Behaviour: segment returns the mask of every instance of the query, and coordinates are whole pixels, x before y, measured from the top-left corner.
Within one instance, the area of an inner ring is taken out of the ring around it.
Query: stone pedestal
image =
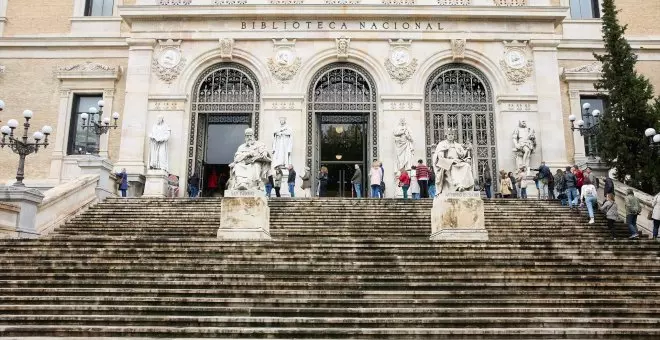
[[[99,175],[99,180],[96,189],[96,193],[99,201],[101,201],[108,197],[116,197],[116,192],[115,183],[111,177],[113,166],[113,164],[106,158],[90,155],[78,160],[78,166],[80,167],[82,175]]]
[[[8,203],[20,209],[18,217],[16,221],[16,231],[18,237],[27,238],[37,238],[39,234],[36,223],[39,203],[40,205],[45,196],[39,191],[35,189],[29,189],[25,187],[8,186],[0,187],[0,202]]]
[[[164,170],[157,169],[155,170],[148,170],[146,174],[146,180],[144,190],[143,197],[167,197],[168,181],[168,173]]]
[[[430,238],[433,241],[445,241],[449,240],[464,241],[483,241],[488,240],[488,234],[485,228],[484,205],[483,201],[480,196],[480,192],[470,191],[468,192],[458,192],[438,195],[434,199],[431,215],[432,232]]]
[[[221,222],[217,237],[222,240],[241,241],[267,241],[271,240],[269,225],[270,215],[267,198],[264,191],[225,190],[225,197],[222,201],[221,212]]]

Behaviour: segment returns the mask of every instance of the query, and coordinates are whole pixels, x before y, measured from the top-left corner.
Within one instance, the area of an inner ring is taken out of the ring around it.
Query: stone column
[[[38,211],[38,207],[44,199],[44,195],[39,191],[35,189],[30,189],[23,187],[5,186],[0,188],[0,202],[8,203],[12,205],[17,206],[20,210],[16,227],[16,231],[19,237],[26,238],[37,238],[39,234],[36,223],[36,219]]]
[[[128,64],[126,75],[126,86],[124,112],[121,118],[122,130],[119,157],[116,168],[126,168],[130,176],[145,175],[145,153],[147,129],[148,99],[152,58],[155,43],[155,39],[127,39],[129,45]]]
[[[557,52],[558,40],[532,40],[531,44],[533,51],[536,85],[536,90],[538,97],[539,125],[537,132],[537,140],[540,141],[540,147],[537,152],[550,168],[562,167],[568,164],[568,158],[566,152],[566,143],[564,133],[564,121],[562,111],[560,86],[558,73],[559,67],[557,56]]]
[[[108,197],[112,197],[116,196],[115,183],[112,178],[113,163],[106,158],[89,155],[78,161],[78,166],[80,167],[82,175],[99,175],[99,180],[96,189],[96,194],[99,201],[101,201]]]

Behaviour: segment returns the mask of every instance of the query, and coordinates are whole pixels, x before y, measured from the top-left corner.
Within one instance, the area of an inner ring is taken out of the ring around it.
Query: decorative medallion
[[[176,79],[185,65],[186,59],[182,56],[181,47],[180,49],[181,40],[175,41],[171,39],[165,41],[159,41],[159,49],[152,59],[152,69],[161,80],[167,83],[170,83]]]
[[[455,60],[464,58],[466,46],[466,39],[453,39],[452,41],[451,39],[452,55],[453,59]]]
[[[517,85],[521,85],[532,75],[533,69],[533,62],[529,56],[529,50],[527,42],[514,41],[510,42],[504,41],[505,48],[504,59],[500,61],[500,65],[511,82]]]
[[[233,38],[222,38],[219,40],[220,48],[220,57],[223,59],[232,59],[233,53],[234,42],[235,42]]]
[[[349,53],[350,39],[344,36],[341,37],[336,39],[336,43],[337,57],[338,59],[343,60],[347,59],[349,57]]]
[[[402,84],[409,79],[416,70],[417,66],[417,59],[411,57],[410,46],[413,40],[405,41],[400,39],[396,41],[389,40],[390,46],[390,52],[388,57],[385,62],[385,67],[392,78]]]
[[[275,56],[272,58],[268,58],[267,64],[274,77],[282,82],[286,83],[294,77],[301,66],[301,59],[295,55],[295,39],[291,40],[283,39],[279,41],[273,39]]]

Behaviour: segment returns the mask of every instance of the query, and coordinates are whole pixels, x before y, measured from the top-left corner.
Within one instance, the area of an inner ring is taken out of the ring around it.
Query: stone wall
[[[71,27],[70,18],[72,16],[74,5],[74,0],[14,0],[10,0],[7,5],[7,22],[5,28],[4,35],[9,36],[68,33]]]
[[[45,125],[53,126],[54,131],[49,140],[54,143],[58,134],[65,133],[65,139],[68,139],[68,131],[63,131],[63,127],[58,127],[58,113],[60,109],[60,82],[55,75],[56,67],[84,63],[88,59],[0,59],[0,64],[4,65],[6,69],[5,73],[0,76],[0,87],[1,99],[5,101],[6,107],[0,116],[4,126],[6,121],[13,118],[22,121],[22,110],[29,109],[35,112],[30,131],[33,132]],[[26,181],[48,178],[52,153],[55,147],[51,144],[47,149],[42,149],[36,154],[28,155],[26,162]],[[6,148],[0,151],[0,155],[3,160],[0,164],[0,183],[11,181],[15,174],[19,157]],[[123,113],[125,84],[122,77],[116,84],[113,111]],[[113,161],[118,158],[121,129],[111,130],[109,141],[109,156]],[[93,61],[110,65],[121,65],[124,70],[126,66],[126,59],[94,59]],[[16,130],[22,134],[22,127]]]
[[[660,27],[657,22],[657,19],[660,18],[660,1],[619,0],[615,0],[615,4],[620,11],[619,14],[619,18],[622,24],[627,24],[628,28],[627,35],[632,37],[635,36],[646,39],[650,38],[654,35],[660,35]]]

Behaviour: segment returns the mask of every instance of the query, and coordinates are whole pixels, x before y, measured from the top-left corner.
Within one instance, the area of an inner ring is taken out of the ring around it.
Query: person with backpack
[[[587,208],[588,214],[590,219],[588,223],[591,224],[595,223],[594,217],[594,213],[593,209],[595,204],[597,204],[597,191],[594,185],[593,185],[588,177],[584,177],[584,183],[582,189],[581,198]]]
[[[566,189],[566,194],[568,202],[569,208],[571,211],[574,210],[574,205],[576,211],[577,209],[578,192],[577,187],[577,179],[574,173],[572,172],[570,167],[566,167],[566,170],[564,174],[564,186]]]
[[[641,206],[640,202],[638,198],[634,196],[634,191],[629,187],[625,200],[626,216],[626,223],[628,227],[631,234],[630,239],[635,239],[639,237],[636,225],[637,217],[641,212]]]
[[[612,238],[616,240],[615,228],[614,224],[618,219],[618,208],[616,202],[615,204],[614,195],[609,192],[606,196],[606,200],[603,204],[600,209],[606,216],[608,229],[610,232]]]

